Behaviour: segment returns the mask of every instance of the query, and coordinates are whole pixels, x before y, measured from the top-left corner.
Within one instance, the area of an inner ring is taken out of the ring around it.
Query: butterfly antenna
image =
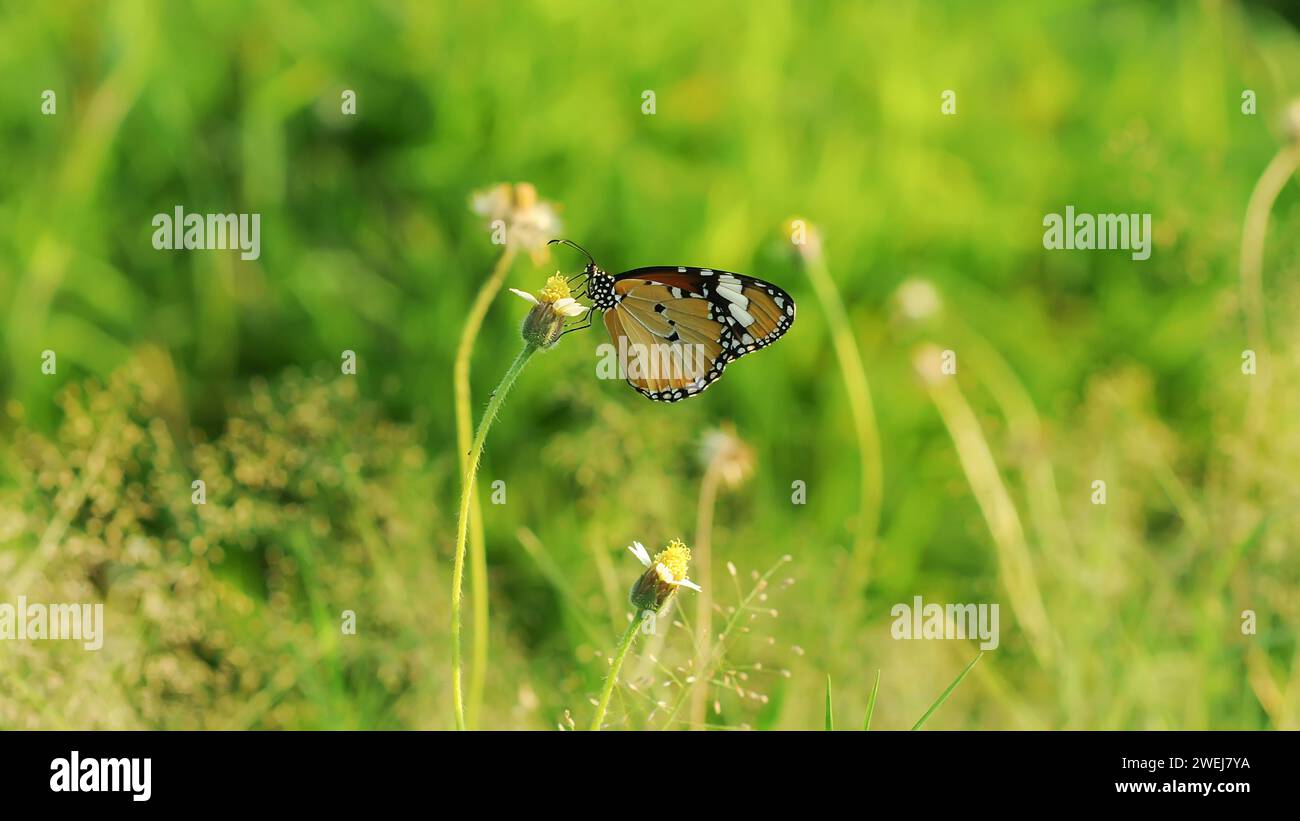
[[[594,259],[588,251],[573,241],[566,239],[557,239],[559,238],[550,240],[547,244],[552,245],[558,243],[569,246],[577,250],[587,257],[590,264],[594,265]]]

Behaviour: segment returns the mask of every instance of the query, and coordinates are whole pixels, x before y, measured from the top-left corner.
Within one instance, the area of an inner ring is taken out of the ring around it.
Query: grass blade
[[[881,671],[878,669],[874,685],[869,698],[864,721],[863,731],[866,731],[870,729],[871,722],[877,697],[880,680]]]
[[[831,678],[827,673],[826,682],[825,719],[825,730],[830,731],[834,730],[832,699]]]
[[[951,693],[984,654],[982,650],[952,682],[911,729],[914,731],[921,729],[930,717],[946,700]]]

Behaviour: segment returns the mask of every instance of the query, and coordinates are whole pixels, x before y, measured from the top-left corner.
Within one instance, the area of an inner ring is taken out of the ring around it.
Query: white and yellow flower
[[[548,278],[546,285],[536,296],[528,292],[512,288],[511,292],[535,306],[524,320],[522,331],[525,341],[540,348],[548,348],[555,344],[563,332],[566,320],[580,316],[590,309],[572,297],[567,280],[561,275],[557,274]]]
[[[580,304],[571,295],[567,280],[558,273],[548,278],[546,285],[537,296],[522,290],[511,288],[512,292],[534,305],[548,305],[552,311],[567,318],[578,316],[587,311],[588,307]]]
[[[894,294],[895,305],[901,318],[910,322],[923,322],[932,318],[940,313],[943,306],[942,299],[937,289],[929,280],[916,278],[906,280],[899,285]]]
[[[706,432],[701,442],[700,456],[705,469],[715,471],[724,486],[734,489],[744,483],[753,472],[755,465],[754,451],[737,434],[734,425],[725,421],[719,427]]]
[[[472,194],[470,206],[472,211],[485,219],[491,228],[498,220],[504,225],[506,245],[530,254],[536,265],[549,260],[547,241],[562,232],[557,206],[553,203],[540,199],[534,186],[529,183],[501,183]]]
[[[652,558],[641,542],[635,542],[628,548],[647,570],[632,587],[629,597],[634,607],[641,611],[658,611],[680,586],[699,592],[701,588],[687,578],[691,551],[682,541],[673,539],[665,549]]]

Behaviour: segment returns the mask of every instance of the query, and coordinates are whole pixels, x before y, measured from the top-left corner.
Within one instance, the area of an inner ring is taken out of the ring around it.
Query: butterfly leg
[[[592,315],[593,311],[588,310],[585,323],[568,329],[561,333],[561,338],[569,333],[586,329],[592,326]]]
[[[575,296],[580,297],[585,297],[589,274],[585,272],[574,275],[567,279]],[[580,280],[577,285],[573,285],[575,280]]]

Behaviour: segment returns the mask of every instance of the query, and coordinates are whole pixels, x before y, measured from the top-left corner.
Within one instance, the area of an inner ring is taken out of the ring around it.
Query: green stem
[[[717,468],[711,464],[706,471],[702,481],[698,503],[694,558],[697,575],[697,581],[702,589],[697,595],[696,656],[695,669],[702,670],[707,660],[711,635],[712,595],[713,583],[711,571],[711,537],[715,503],[717,495],[719,476]],[[689,728],[699,730],[705,729],[705,723],[709,685],[707,677],[698,677],[690,686],[692,691],[689,714]]]
[[[1263,304],[1261,274],[1264,242],[1270,212],[1278,196],[1300,161],[1300,149],[1288,146],[1278,152],[1258,180],[1248,202],[1241,246],[1240,263],[1243,309],[1247,320],[1248,342],[1257,347],[1262,347],[1266,334]]]
[[[474,344],[488,310],[499,292],[516,256],[515,247],[507,246],[467,312],[457,349],[454,367],[454,396],[456,433],[461,475],[466,472],[473,433],[471,411],[470,365]],[[469,521],[469,554],[473,644],[471,656],[467,719],[468,726],[475,727],[483,693],[489,650],[489,604],[486,563],[486,548],[481,506],[475,485],[472,494]]]
[[[1243,229],[1240,258],[1241,302],[1246,321],[1247,342],[1261,360],[1259,374],[1250,381],[1251,389],[1248,395],[1247,429],[1253,433],[1262,428],[1263,401],[1271,374],[1268,359],[1268,348],[1262,284],[1262,268],[1264,248],[1269,216],[1280,192],[1300,164],[1300,146],[1290,145],[1281,149],[1266,168],[1254,187],[1248,202]]]
[[[869,382],[849,313],[827,265],[819,240],[803,249],[804,268],[828,322],[831,339],[849,404],[857,446],[859,469],[859,492],[855,533],[846,571],[838,583],[849,603],[849,615],[825,625],[830,647],[838,646],[849,639],[841,635],[848,625],[857,623],[865,601],[864,593],[872,577],[872,570],[878,543],[883,494],[882,445]]]
[[[474,498],[473,488],[486,435],[501,406],[506,395],[537,348],[530,344],[526,344],[509,368],[492,394],[470,450],[462,486],[453,574],[451,612],[453,695],[457,730],[466,728],[462,685],[461,638],[461,609],[463,594],[463,579],[470,507]]]
[[[955,379],[941,378],[928,385],[931,397],[956,449],[959,462],[975,497],[996,548],[1000,576],[1009,596],[1019,624],[1024,627],[1031,649],[1041,664],[1051,666],[1055,639],[1038,582],[1024,527],[978,419]]]
[[[591,727],[592,732],[600,730],[618,677],[619,671],[641,625],[640,621],[634,617],[628,627],[621,640],[605,682]]]
[[[832,341],[849,401],[859,453],[860,473],[860,495],[856,537],[853,549],[849,581],[854,591],[868,580],[879,526],[883,487],[880,438],[869,384],[846,308],[819,249],[815,252],[804,254],[805,268],[830,325]]]

